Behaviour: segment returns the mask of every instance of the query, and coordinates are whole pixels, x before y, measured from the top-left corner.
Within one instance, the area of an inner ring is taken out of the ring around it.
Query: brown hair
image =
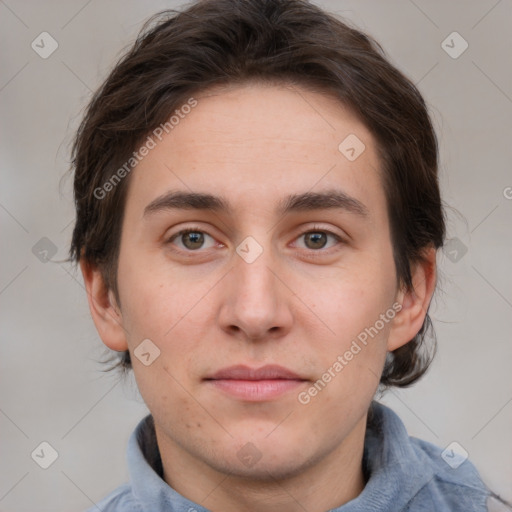
[[[371,38],[305,0],[199,0],[182,11],[165,11],[156,15],[144,27],[134,45],[117,64],[91,101],[76,135],[72,151],[75,202],[77,214],[70,251],[71,259],[82,259],[100,268],[107,285],[117,297],[117,265],[126,192],[130,180],[128,175],[99,199],[97,191],[125,164],[150,132],[167,121],[171,113],[195,93],[216,85],[261,81],[292,83],[332,95],[354,111],[374,136],[382,165],[397,276],[400,286],[411,288],[411,263],[421,260],[425,248],[443,246],[445,227],[437,175],[438,161],[437,139],[423,98],[413,83],[387,61],[380,45]],[[434,351],[425,350],[424,342],[431,323],[428,314],[421,330],[409,343],[389,354],[380,380],[383,385],[407,386],[423,375],[431,361]],[[127,369],[131,366],[130,355],[125,351],[118,364]],[[431,348],[436,348],[433,335]]]

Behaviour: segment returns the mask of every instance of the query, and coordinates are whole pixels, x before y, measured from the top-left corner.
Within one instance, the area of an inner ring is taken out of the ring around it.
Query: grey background
[[[69,144],[87,100],[147,17],[162,8],[179,6],[179,2],[120,0],[28,1],[0,0],[1,73],[0,84],[1,135],[1,165],[0,218],[2,237],[0,279],[1,350],[0,427],[1,434],[0,481],[0,511],[81,511],[127,480],[125,452],[127,438],[146,410],[132,380],[120,383],[115,375],[103,375],[96,361],[104,352],[89,316],[81,276],[65,262],[74,218],[70,179],[61,180],[68,168]],[[390,392],[382,399],[399,413],[411,434],[444,447],[455,440],[466,449],[487,483],[497,492],[512,501],[512,396],[510,327],[512,315],[511,228],[512,196],[511,145],[512,85],[511,53],[512,4],[510,0],[468,1],[316,1],[320,5],[335,11],[375,37],[383,46],[391,60],[417,84],[430,107],[440,141],[444,200],[455,209],[449,211],[449,238],[453,238],[440,259],[442,275],[432,314],[439,339],[438,356],[429,374],[412,389]],[[45,471],[32,460],[31,452],[44,440],[58,450],[58,459]],[[30,46],[42,31],[49,32],[60,46],[51,56],[44,60]],[[470,44],[467,50],[455,60],[440,45],[455,30]],[[45,262],[33,247],[48,248],[52,261]]]

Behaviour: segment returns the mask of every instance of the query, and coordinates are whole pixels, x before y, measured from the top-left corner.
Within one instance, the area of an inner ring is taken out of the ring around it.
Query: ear
[[[91,315],[97,330],[104,344],[111,349],[117,351],[123,351],[128,350],[125,332],[123,325],[121,312],[116,302],[113,292],[107,288],[103,276],[98,268],[85,262],[84,260],[80,260],[80,265],[87,293],[88,301]]]
[[[426,317],[428,308],[435,288],[436,280],[436,249],[433,247],[424,251],[422,260],[414,264],[411,269],[413,289],[403,290],[399,290],[396,301],[403,306],[394,318],[387,344],[387,350],[392,351],[404,345],[413,339],[421,328]]]

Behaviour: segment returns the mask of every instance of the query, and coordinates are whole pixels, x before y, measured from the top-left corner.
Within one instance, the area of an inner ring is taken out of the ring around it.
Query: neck
[[[198,459],[168,438],[155,426],[164,472],[164,480],[174,489],[184,497],[207,508],[213,512],[290,512],[300,510],[311,512],[323,512],[340,506],[357,497],[365,486],[362,464],[366,418],[366,414],[338,447],[327,455],[285,477],[275,478],[268,471],[268,478],[251,479],[217,471],[203,461]]]

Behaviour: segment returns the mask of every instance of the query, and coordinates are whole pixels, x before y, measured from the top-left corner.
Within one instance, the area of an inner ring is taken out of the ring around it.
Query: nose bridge
[[[254,242],[249,241],[241,244],[237,249],[237,253],[240,257],[235,266],[234,273],[234,284],[236,291],[236,295],[238,299],[237,303],[246,308],[250,307],[253,315],[264,315],[273,310],[277,304],[277,300],[276,293],[278,293],[276,279],[274,275],[270,270],[275,263],[271,248],[269,243],[264,249],[255,247]],[[248,314],[252,314],[249,310]]]
[[[234,274],[235,276],[235,284],[238,296],[242,295],[246,295],[250,302],[257,304],[261,301],[266,302],[275,302],[276,284],[274,275],[270,270],[272,267],[272,258],[268,256],[269,250],[266,255],[260,255],[256,260],[250,263],[242,259],[237,263]]]
[[[275,331],[286,332],[291,324],[291,313],[288,302],[290,293],[275,275],[278,260],[274,254],[269,239],[266,244],[261,244],[251,237],[247,237],[238,247],[234,266],[230,274],[230,278],[225,291],[221,317],[222,327],[231,331],[242,331],[251,339],[262,338]]]

